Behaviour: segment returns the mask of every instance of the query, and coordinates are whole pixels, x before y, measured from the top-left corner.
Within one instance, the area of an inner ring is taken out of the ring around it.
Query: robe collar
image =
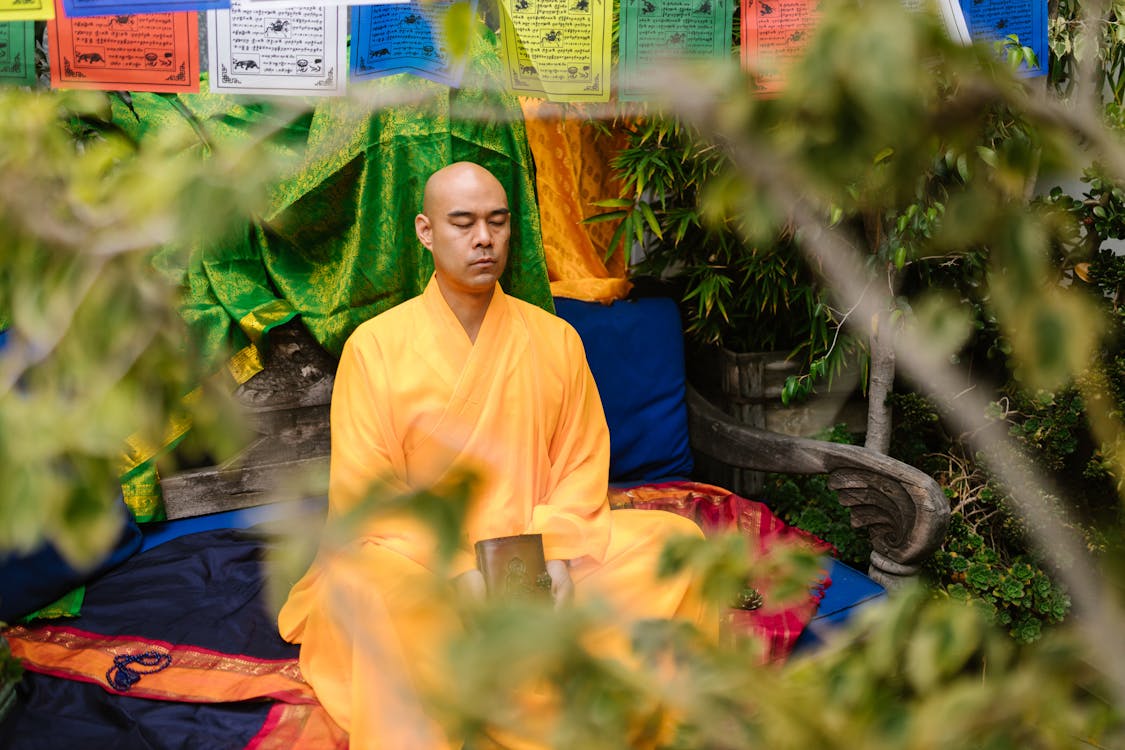
[[[511,325],[515,317],[508,296],[497,283],[477,336],[473,343],[442,294],[435,277],[431,277],[423,293],[423,305],[432,324],[432,335],[423,337],[418,341],[420,353],[452,384],[457,384],[466,376],[475,376],[474,371],[488,366],[489,360],[517,353],[527,346],[527,333],[524,327]]]

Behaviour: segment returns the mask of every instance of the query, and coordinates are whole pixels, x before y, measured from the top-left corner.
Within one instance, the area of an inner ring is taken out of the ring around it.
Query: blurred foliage
[[[1030,645],[1018,646],[997,627],[987,608],[914,586],[865,611],[823,648],[797,656],[784,666],[762,664],[760,647],[749,634],[730,631],[718,640],[686,622],[645,620],[625,624],[598,599],[560,609],[538,599],[455,600],[464,626],[443,649],[443,662],[448,678],[423,698],[430,711],[470,747],[489,747],[516,739],[545,747],[588,750],[649,747],[670,750],[707,750],[753,748],[1020,748],[1116,747],[1125,737],[1125,714],[1111,700],[1095,666],[1098,656],[1064,630],[1056,630]],[[669,542],[658,574],[673,575],[690,568],[715,607],[724,606],[746,581],[793,594],[804,591],[817,562],[809,553],[784,551],[767,560],[748,555],[740,535],[676,540]],[[460,538],[456,524],[437,504],[396,500],[386,505],[374,498],[371,509],[411,513],[434,529],[437,545],[448,548]],[[434,576],[434,596],[453,597],[443,577]],[[459,507],[469,485],[452,487]],[[1013,576],[1033,581],[1019,566]]]
[[[203,372],[177,308],[179,280],[155,271],[152,259],[158,250],[184,268],[191,248],[248,215],[265,198],[264,182],[278,165],[254,158],[253,147],[206,144],[210,158],[199,160],[200,143],[160,134],[140,146],[110,126],[108,93],[36,91],[0,88],[0,177],[4,198],[0,203],[0,265],[0,325],[8,330],[0,364],[0,513],[0,549],[29,550],[46,536],[75,564],[86,564],[116,541],[117,516],[109,512],[120,491],[118,477],[124,467],[127,441],[159,447],[172,419],[190,419],[214,455],[229,454],[240,438],[226,386]]]
[[[790,66],[786,88],[773,99],[752,98],[750,77],[711,64],[694,86],[668,87],[697,138],[677,140],[668,119],[650,121],[663,165],[637,151],[637,175],[619,208],[635,218],[624,232],[667,241],[730,230],[731,259],[703,242],[688,246],[706,268],[735,268],[734,279],[771,279],[775,293],[751,301],[748,310],[780,310],[788,300],[823,317],[792,321],[810,353],[821,352],[849,313],[831,313],[810,281],[820,269],[787,267],[785,253],[815,232],[813,217],[862,250],[872,284],[891,284],[904,325],[948,332],[928,353],[937,368],[955,360],[972,364],[1025,453],[1090,481],[1119,483],[1120,352],[1115,348],[1121,266],[1102,251],[1099,240],[1120,235],[1118,176],[1105,166],[1082,199],[1029,200],[1041,174],[1065,174],[1089,163],[1074,134],[1095,131],[1038,99],[1011,66],[1027,58],[1013,39],[999,58],[989,46],[956,47],[933,18],[905,13],[896,1],[828,4],[805,56]],[[635,661],[606,659],[597,646],[620,627],[595,606],[556,612],[508,603],[466,611],[464,637],[449,646],[448,694],[433,696],[435,710],[473,740],[494,725],[541,736],[552,747],[780,748],[1111,747],[1122,743],[1121,685],[1106,685],[1096,668],[1123,658],[1113,632],[1079,642],[1065,626],[1041,633],[1066,607],[1065,595],[1044,585],[1043,571],[1068,562],[1022,548],[1026,530],[989,477],[950,435],[935,451],[943,423],[917,411],[917,433],[894,443],[942,478],[960,511],[949,542],[933,565],[950,595],[902,591],[831,647],[779,669],[761,669],[758,648],[740,641],[713,642],[682,623],[644,623],[631,631]],[[236,147],[210,143],[207,161],[183,156],[201,145],[155,138],[141,148],[107,126],[105,94],[8,90],[0,91],[2,265],[0,316],[9,330],[0,379],[0,547],[27,548],[46,535],[74,559],[87,559],[111,541],[105,531],[123,444],[135,434],[157,444],[171,415],[184,409],[217,447],[230,444],[221,392],[200,370],[176,311],[176,281],[151,271],[153,252],[180,253],[260,206],[273,163]],[[753,561],[730,542],[672,550],[668,565],[698,565],[717,601],[726,602],[754,577]],[[1089,531],[1092,544],[1111,546],[1121,527],[1119,498],[1111,492],[1076,509],[1060,494],[1060,522]],[[1052,83],[1064,93],[1072,88],[1080,8],[1060,0],[1052,25]],[[1107,71],[1120,69],[1117,5],[1097,34]],[[530,687],[543,690],[559,721],[528,727],[524,705]],[[712,281],[710,310],[730,317],[744,290]],[[408,505],[440,517],[438,538],[454,533],[460,513],[435,500]],[[933,315],[951,304],[972,314],[944,323]],[[1107,420],[1072,440],[1080,412],[1086,421]],[[1021,640],[1041,639],[1025,648],[989,624],[989,616]],[[1108,106],[1095,124],[1119,122],[1121,109]],[[958,599],[967,593],[986,600],[986,612]],[[691,191],[660,194],[660,178]],[[757,570],[776,581],[781,569],[772,563]],[[182,397],[203,382],[199,400]]]
[[[23,672],[22,664],[12,656],[7,640],[2,636],[0,636],[0,686],[13,683],[19,680]]]

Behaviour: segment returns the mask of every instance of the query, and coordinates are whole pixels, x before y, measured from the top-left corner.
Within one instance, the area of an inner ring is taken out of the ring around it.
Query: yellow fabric
[[[548,275],[553,296],[608,303],[626,297],[632,285],[627,279],[627,258],[620,245],[607,261],[610,240],[619,222],[581,223],[583,219],[606,210],[592,205],[596,201],[619,197],[620,183],[611,167],[611,160],[623,143],[620,135],[609,135],[584,118],[575,115],[572,106],[568,117],[562,106],[541,99],[521,98],[528,138],[536,168],[536,182]]]
[[[464,545],[452,573],[472,567],[471,544],[480,539],[522,533],[543,533],[547,559],[571,559],[577,598],[604,598],[617,608],[620,623],[643,618],[685,617],[701,622],[705,612],[689,578],[654,582],[657,556],[669,535],[701,533],[692,522],[661,511],[610,511],[607,499],[609,436],[598,395],[577,333],[559,318],[496,290],[474,345],[468,338],[432,279],[423,294],[361,325],[344,346],[333,397],[329,518],[350,511],[375,479],[401,489],[431,487],[459,469],[470,468],[482,474],[478,500],[467,521]],[[416,695],[442,683],[437,651],[458,625],[450,602],[434,595],[433,541],[412,522],[383,519],[367,523],[356,542],[335,553],[324,548],[308,573],[293,588],[279,616],[280,633],[289,641],[302,643],[299,665],[331,717],[351,733],[351,748],[457,748],[422,710]]]

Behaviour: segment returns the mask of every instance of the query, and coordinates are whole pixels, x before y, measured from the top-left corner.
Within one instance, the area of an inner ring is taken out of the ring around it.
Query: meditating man
[[[475,541],[523,533],[541,533],[554,598],[560,606],[573,597],[602,597],[618,610],[622,622],[644,618],[703,618],[704,609],[687,575],[657,582],[654,573],[660,549],[671,535],[700,533],[692,522],[661,511],[610,511],[606,500],[610,435],[578,334],[567,323],[537,307],[506,295],[498,284],[509,251],[510,217],[505,190],[493,175],[478,165],[462,162],[443,168],[429,178],[415,226],[418,239],[432,253],[435,271],[423,294],[363,323],[348,340],[339,365],[331,407],[330,519],[350,512],[376,484],[387,492],[437,488],[465,469],[478,475],[477,496],[466,523],[464,545],[447,574],[465,590],[483,590],[471,550]],[[340,550],[323,549],[310,570],[293,588],[278,618],[282,636],[301,645],[300,668],[331,716],[349,733],[352,749],[410,750],[459,746],[424,711],[417,697],[441,681],[440,646],[458,624],[449,602],[435,599],[430,584],[438,569],[433,534],[417,520],[383,516],[362,524],[356,541]]]

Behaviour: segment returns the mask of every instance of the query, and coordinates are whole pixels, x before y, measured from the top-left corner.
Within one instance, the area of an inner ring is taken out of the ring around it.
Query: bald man
[[[350,734],[350,747],[395,750],[460,747],[429,715],[419,695],[442,683],[441,645],[458,625],[449,601],[433,596],[433,579],[441,571],[472,593],[484,588],[471,551],[478,540],[524,533],[541,533],[556,603],[599,596],[616,608],[620,621],[677,617],[700,620],[705,612],[689,577],[654,582],[657,556],[670,535],[701,533],[691,522],[662,511],[610,511],[607,500],[609,436],[600,401],[577,333],[567,323],[537,307],[506,295],[498,283],[507,259],[511,220],[506,193],[494,176],[478,165],[458,162],[432,174],[425,187],[423,209],[414,222],[419,242],[433,254],[435,272],[424,293],[362,324],[346,342],[338,370],[331,408],[332,445],[329,498],[330,519],[351,511],[377,481],[387,491],[408,491],[438,487],[464,469],[479,476],[476,501],[466,523],[462,547],[449,570],[439,568],[430,531],[411,519],[383,517],[364,523],[355,542],[341,550],[323,549],[307,574],[294,586],[278,618],[281,635],[301,645],[300,668],[331,716]]]

